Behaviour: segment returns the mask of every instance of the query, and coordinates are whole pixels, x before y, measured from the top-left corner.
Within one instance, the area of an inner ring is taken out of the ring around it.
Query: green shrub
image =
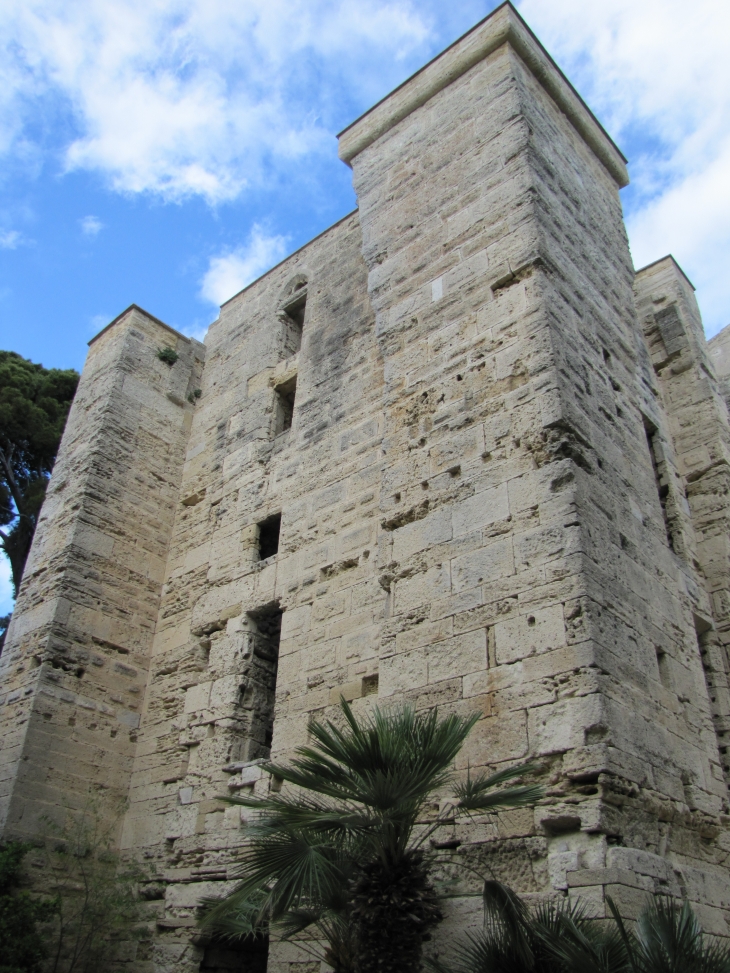
[[[114,847],[114,838],[118,824],[118,815],[109,819],[103,818],[98,807],[90,800],[85,809],[74,815],[69,814],[64,828],[47,822],[49,833],[45,842],[46,869],[44,878],[57,903],[55,913],[44,931],[49,943],[50,960],[46,968],[48,973],[102,973],[113,963],[119,944],[140,939],[142,934],[139,924],[142,914],[137,888],[141,875],[137,869],[122,862]]]
[[[162,361],[170,367],[176,363],[179,357],[178,353],[171,347],[167,346],[157,350],[157,358]]]
[[[39,973],[46,953],[36,925],[50,919],[57,910],[57,902],[50,900],[39,900],[21,888],[23,859],[30,846],[16,841],[0,845],[0,973]]]

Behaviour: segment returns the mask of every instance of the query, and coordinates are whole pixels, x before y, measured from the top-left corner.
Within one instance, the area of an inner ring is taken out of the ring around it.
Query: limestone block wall
[[[730,694],[728,690],[728,644],[730,637],[730,511],[727,500],[730,490],[730,430],[722,386],[713,367],[713,343],[706,343],[692,285],[670,256],[639,271],[635,282],[638,312],[642,323],[662,406],[666,417],[667,434],[675,453],[677,468],[667,482],[665,507],[670,536],[681,539],[683,533],[677,520],[685,513],[689,514],[694,535],[693,550],[682,551],[675,542],[675,550],[692,563],[709,602],[698,602],[694,610],[695,627],[710,693],[711,705],[726,783],[730,782],[730,757],[727,752],[730,709]]]
[[[149,870],[150,919],[157,934],[150,949],[137,952],[135,971],[217,969],[214,952],[196,944],[194,915],[201,897],[225,889],[246,834],[240,810],[223,806],[216,798],[241,788],[266,787],[259,765],[272,746],[278,757],[305,740],[308,715],[331,705],[342,694],[366,702],[377,689],[379,634],[387,598],[376,571],[382,448],[382,369],[367,292],[358,216],[352,214],[224,305],[208,336],[206,365],[188,447],[153,652],[123,841],[129,853],[141,856]],[[260,524],[282,515],[278,552],[262,558]],[[289,395],[296,379],[292,426],[282,432],[279,422],[280,390]],[[301,336],[293,317],[300,317],[302,298],[306,298]],[[277,648],[275,624],[282,625]]]
[[[460,49],[460,42],[341,136],[341,156],[352,163],[363,231],[363,249],[386,379],[384,450],[387,468],[379,562],[391,592],[381,654],[380,693],[483,712],[462,757],[474,767],[531,757],[541,759],[548,799],[534,815],[513,815],[498,841],[464,831],[462,853],[525,893],[573,888],[600,910],[609,891],[629,914],[639,911],[649,890],[665,888],[688,893],[711,929],[727,933],[728,877],[724,867],[726,794],[694,617],[708,618],[708,601],[694,564],[670,548],[647,428],[658,428],[660,406],[645,380],[647,356],[632,297],[633,272],[617,193],[626,176],[614,148],[591,128],[591,119],[541,60],[511,7],[503,6]],[[684,553],[695,544],[687,513]],[[664,462],[677,467],[669,442]],[[504,42],[494,47],[489,30]]]
[[[714,371],[719,381],[723,398],[730,409],[730,327],[726,326],[707,343],[707,350],[714,367]]]
[[[506,4],[340,135],[340,156],[352,166],[359,208],[225,304],[202,349],[133,307],[94,341],[71,415],[4,654],[0,702],[2,798],[8,833],[33,833],[42,814],[83,805],[90,787],[129,799],[120,846],[148,870],[142,889],[153,937],[128,952],[133,973],[216,973],[243,961],[198,938],[195,913],[202,897],[228,889],[246,836],[246,816],[220,802],[221,794],[277,788],[260,767],[268,756],[286,761],[314,715],[336,718],[341,694],[363,712],[377,700],[481,715],[457,766],[462,771],[532,760],[546,793],[538,807],[443,830],[441,855],[462,884],[434,948],[481,915],[480,881],[450,866],[454,857],[532,897],[576,894],[600,913],[609,892],[630,917],[654,890],[689,896],[707,929],[727,936],[730,892],[727,868],[728,595],[728,417],[689,284],[670,257],[634,276],[617,191],[628,180],[622,156],[510,5]],[[267,973],[301,973],[306,957],[292,945],[273,944]],[[181,358],[169,369],[155,353],[172,344]],[[244,960],[258,973],[262,955]]]
[[[198,384],[204,349],[200,343],[185,338],[133,306],[93,341],[70,414],[38,526],[0,664],[0,819],[4,836],[34,836],[44,831],[44,816],[63,826],[68,812],[93,806],[116,821],[127,795],[166,560],[184,450],[193,409],[185,398]],[[180,357],[172,368],[157,359],[158,348],[174,348]]]

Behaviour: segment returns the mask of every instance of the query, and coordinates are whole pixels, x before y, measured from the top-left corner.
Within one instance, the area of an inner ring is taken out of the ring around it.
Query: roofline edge
[[[694,291],[696,291],[696,288],[686,273],[678,262],[671,253],[649,263],[635,271],[635,277],[642,273],[667,260],[671,260],[674,265]]]
[[[418,108],[481,61],[507,43],[514,50],[564,114],[621,188],[628,184],[627,161],[593,113],[509,0],[505,0],[500,6],[339,133],[339,158],[349,165],[357,155]],[[420,86],[413,83],[419,77],[424,81]],[[388,103],[395,97],[397,101],[387,110]]]
[[[86,345],[90,346],[128,314],[132,311],[137,311],[164,328],[176,336],[188,342],[196,340],[183,334],[148,312],[137,304],[132,303],[88,341]]]

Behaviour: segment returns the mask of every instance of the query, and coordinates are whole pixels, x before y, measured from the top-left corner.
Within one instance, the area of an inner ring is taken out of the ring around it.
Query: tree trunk
[[[429,938],[429,930],[443,919],[422,853],[414,852],[387,866],[378,860],[366,864],[353,884],[353,918],[357,945],[356,973],[417,973],[421,968],[423,942]]]

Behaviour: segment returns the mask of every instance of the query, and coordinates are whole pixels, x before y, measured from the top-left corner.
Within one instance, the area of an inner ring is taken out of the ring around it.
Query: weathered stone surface
[[[226,888],[246,834],[248,815],[221,803],[219,795],[279,787],[260,767],[270,752],[283,761],[306,737],[309,718],[333,715],[342,695],[361,713],[379,700],[481,715],[457,763],[457,773],[533,759],[546,794],[536,809],[458,825],[458,858],[534,897],[577,894],[600,913],[608,892],[633,916],[649,891],[687,894],[712,932],[729,935],[728,831],[729,447],[724,333],[706,346],[691,286],[670,257],[634,275],[617,194],[626,177],[621,156],[508,5],[342,134],[341,154],[352,166],[359,208],[225,304],[202,349],[134,309],[92,344],[2,661],[3,792],[7,834],[33,834],[40,814],[78,807],[89,786],[130,799],[119,843],[165,891],[156,903],[155,943],[129,961],[134,972],[197,971],[205,952],[193,937],[199,896]],[[435,950],[479,915],[479,882],[455,869],[463,884]],[[269,973],[291,973],[309,960],[292,944],[272,946]],[[169,370],[154,353],[173,340],[181,359]]]

